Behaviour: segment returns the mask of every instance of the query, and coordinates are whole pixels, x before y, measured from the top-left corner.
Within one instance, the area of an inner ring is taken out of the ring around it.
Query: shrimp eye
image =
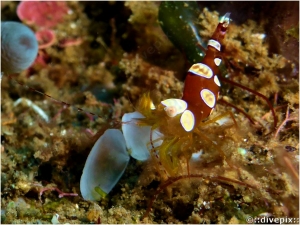
[[[167,106],[169,107],[165,107],[164,109],[166,112],[166,113],[169,117],[173,117],[177,115],[177,113],[178,115],[177,110],[175,106]]]

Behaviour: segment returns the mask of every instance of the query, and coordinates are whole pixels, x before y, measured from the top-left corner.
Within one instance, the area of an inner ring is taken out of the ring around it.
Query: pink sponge
[[[35,34],[36,38],[39,43],[39,49],[43,49],[49,47],[54,44],[56,37],[54,31],[49,29],[40,29],[42,30],[38,30]]]
[[[20,19],[28,24],[34,24],[40,27],[51,28],[55,26],[59,23],[63,21],[64,14],[65,15],[66,15],[69,9],[66,4],[65,2],[59,2],[53,1],[49,2],[45,1],[42,2],[38,1],[22,1],[18,6],[17,10],[17,14]]]

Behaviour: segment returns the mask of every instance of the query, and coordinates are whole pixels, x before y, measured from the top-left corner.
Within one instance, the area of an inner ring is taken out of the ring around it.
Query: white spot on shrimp
[[[221,50],[221,45],[218,41],[211,39],[208,41],[208,46],[212,46],[214,48],[219,51]]]
[[[216,100],[214,93],[207,89],[203,89],[202,91],[201,89],[200,95],[202,99],[205,103],[205,104],[211,108],[213,108],[215,106]]]
[[[215,58],[214,61],[217,67],[218,66],[219,66],[222,61],[220,58]]]
[[[195,123],[195,119],[194,114],[189,110],[185,110],[187,111],[184,111],[180,119],[181,124],[184,129],[188,132],[192,130],[194,127]]]

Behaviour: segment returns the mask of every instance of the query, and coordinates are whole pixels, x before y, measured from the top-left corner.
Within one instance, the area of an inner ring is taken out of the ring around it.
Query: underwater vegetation
[[[1,206],[1,222],[9,223],[245,223],[248,217],[299,217],[299,105],[298,54],[286,50],[300,42],[297,35],[298,17],[297,6],[289,3],[246,3],[247,8],[238,3],[184,2],[7,2],[2,4],[2,24],[11,21],[22,22],[29,26],[38,41],[38,54],[26,68],[4,72],[1,84]],[[272,36],[279,26],[282,35]],[[282,9],[284,17],[275,13],[278,8]],[[21,14],[23,6],[30,14]],[[53,17],[44,15],[53,10]],[[258,12],[260,16],[253,16],[253,11]],[[6,65],[14,61],[9,58]]]

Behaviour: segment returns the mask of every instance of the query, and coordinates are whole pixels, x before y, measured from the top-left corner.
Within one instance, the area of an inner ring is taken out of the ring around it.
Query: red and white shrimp
[[[186,161],[190,160],[193,153],[200,151],[195,146],[194,135],[199,135],[198,127],[212,112],[215,107],[219,95],[220,83],[218,78],[219,72],[218,66],[221,64],[221,43],[226,33],[230,20],[230,13],[226,13],[221,19],[216,29],[208,43],[208,48],[205,56],[202,62],[194,64],[188,71],[185,83],[182,100],[173,98],[161,101],[158,105],[154,105],[148,93],[144,94],[139,101],[136,112],[125,114],[122,119],[122,127],[123,135],[119,130],[113,129],[107,130],[98,140],[95,144],[86,162],[81,179],[80,186],[82,195],[85,199],[92,200],[98,200],[109,192],[115,185],[123,174],[129,160],[129,154],[135,159],[143,161],[147,160],[152,156],[156,157],[168,175],[172,176],[177,174],[180,167],[180,161],[182,158]]]

